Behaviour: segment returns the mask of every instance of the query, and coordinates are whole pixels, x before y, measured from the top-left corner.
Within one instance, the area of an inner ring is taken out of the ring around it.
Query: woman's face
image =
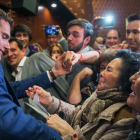
[[[136,111],[140,113],[140,71],[138,72],[137,73],[130,77],[130,82],[132,83],[131,88],[133,92],[131,93],[130,94],[128,99],[127,100],[127,104],[131,107],[135,109]]]
[[[55,46],[52,48],[52,51],[51,56],[52,56],[56,55],[54,56],[59,57],[61,56],[61,49],[60,51],[59,47]]]
[[[122,60],[123,59],[117,58],[113,60],[107,65],[107,66],[105,70],[100,73],[100,79],[99,79],[97,88],[99,91],[102,90],[113,88],[118,88],[120,85],[120,75],[122,64]]]
[[[110,62],[102,62],[100,65],[99,71],[100,73],[105,70],[107,66],[109,63]]]

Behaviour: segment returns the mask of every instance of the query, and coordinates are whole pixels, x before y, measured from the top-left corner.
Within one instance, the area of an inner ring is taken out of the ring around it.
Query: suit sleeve
[[[5,81],[3,74],[2,67],[0,67],[0,140],[47,140],[54,139],[61,140],[61,138],[58,132],[53,129],[46,124],[41,121],[39,121],[35,120],[32,116],[24,114],[22,108],[18,107],[13,101],[13,99],[10,94],[9,94],[6,86]],[[21,87],[22,91],[24,88]],[[13,92],[12,90],[11,92]]]
[[[26,97],[26,95],[25,90],[26,90],[30,87],[35,86],[33,85],[37,85],[43,88],[43,89],[47,89],[47,88],[51,87],[51,85],[50,81],[46,72],[44,72],[36,76],[20,81],[14,82],[9,82],[15,93],[18,99]]]
[[[68,51],[69,49],[67,40],[65,38],[60,41],[59,42],[59,43],[62,47],[64,51]]]

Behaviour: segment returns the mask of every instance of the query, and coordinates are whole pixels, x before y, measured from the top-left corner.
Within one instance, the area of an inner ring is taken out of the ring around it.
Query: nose
[[[72,40],[72,37],[71,33],[68,37],[67,35],[67,40]]]
[[[9,41],[4,47],[5,50],[10,49]]]
[[[129,79],[129,80],[131,83],[135,83],[136,79],[135,76],[136,78],[136,74],[132,75]]]
[[[132,39],[133,37],[133,33],[131,31],[129,35],[128,34],[128,39]]]
[[[104,75],[105,70],[102,70],[100,73],[100,77],[103,77]]]

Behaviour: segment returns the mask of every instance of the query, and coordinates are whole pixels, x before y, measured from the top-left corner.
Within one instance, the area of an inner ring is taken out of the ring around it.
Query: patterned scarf
[[[127,100],[128,95],[121,91],[120,92],[118,88],[115,88],[111,89],[99,91],[96,90],[84,103],[81,107],[80,109],[75,116],[73,122],[73,127],[77,125],[79,125],[81,127],[85,125],[86,123],[90,123],[93,122],[94,119],[103,111],[111,105],[119,102],[123,102]],[[97,98],[95,95],[93,94],[97,94]]]

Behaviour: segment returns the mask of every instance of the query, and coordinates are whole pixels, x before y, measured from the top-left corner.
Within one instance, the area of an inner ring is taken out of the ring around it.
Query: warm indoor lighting
[[[57,4],[54,3],[50,5],[54,8],[57,7]]]
[[[42,6],[38,6],[38,10],[43,10],[45,8]]]

